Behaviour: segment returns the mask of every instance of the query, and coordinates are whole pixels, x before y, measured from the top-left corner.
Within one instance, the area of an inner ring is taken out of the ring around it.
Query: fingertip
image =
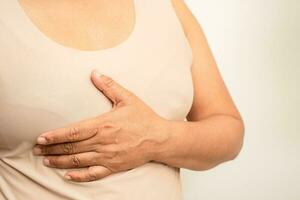
[[[48,138],[49,134],[53,132],[53,130],[49,131],[43,133],[39,135],[36,141],[37,141],[37,144],[42,144],[43,145],[48,143],[49,141],[48,142],[49,139]]]
[[[39,136],[37,139],[37,143],[40,144],[46,144],[47,143],[47,139],[45,137]]]
[[[71,180],[73,178],[69,175],[67,174],[63,177],[67,180]]]
[[[93,69],[92,71],[93,75],[95,75],[96,78],[100,78],[103,74],[100,73],[97,69]]]

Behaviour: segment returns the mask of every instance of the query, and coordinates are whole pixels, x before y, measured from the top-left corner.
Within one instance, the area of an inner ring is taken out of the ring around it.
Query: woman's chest
[[[133,29],[135,22],[135,6],[132,0],[118,1],[96,1],[92,0],[88,3],[81,1],[37,1],[19,0],[20,7],[23,11],[25,15],[24,15],[40,32],[53,41],[64,46],[84,50],[93,50],[109,48],[119,44],[128,38]]]
[[[185,57],[156,53],[148,49],[137,51],[133,50],[124,54],[116,52],[116,54],[101,54],[98,58],[77,57],[67,54],[56,54],[50,52],[46,55],[35,51],[14,51],[12,47],[1,53],[3,57],[0,62],[0,110],[1,114],[0,121],[0,138],[4,138],[0,141],[0,149],[14,146],[24,141],[28,141],[34,143],[37,136],[44,131],[60,127],[70,123],[101,114],[111,109],[111,103],[91,82],[90,77],[92,70],[96,69],[101,73],[108,75],[123,86],[133,92],[144,101],[160,115],[166,118],[183,120],[191,107],[193,96],[193,89],[189,65],[189,60]]]

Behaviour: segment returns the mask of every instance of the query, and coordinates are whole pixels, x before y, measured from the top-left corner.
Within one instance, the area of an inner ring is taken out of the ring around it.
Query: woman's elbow
[[[245,127],[244,123],[242,119],[238,120],[236,120],[234,126],[234,130],[236,130],[231,133],[232,136],[228,146],[227,159],[228,161],[236,159],[240,153],[243,146],[244,140]]]
[[[218,150],[219,154],[215,154],[215,155],[219,155],[210,160],[206,162],[201,161],[198,166],[196,170],[198,171],[202,171],[211,169],[225,162],[233,160],[237,158],[242,148],[244,139],[244,135],[245,129],[243,120],[234,119],[230,125],[231,126],[230,131],[227,132],[226,141],[227,142],[223,141],[224,146],[222,145],[223,147]]]

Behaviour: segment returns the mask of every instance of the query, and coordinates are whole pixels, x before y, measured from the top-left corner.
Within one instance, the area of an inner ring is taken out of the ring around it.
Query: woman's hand
[[[95,86],[107,97],[112,101],[113,106],[112,110],[104,114],[77,122],[64,127],[49,131],[40,135],[37,140],[37,144],[32,152],[37,155],[45,155],[44,164],[50,167],[61,168],[74,168],[89,167],[82,170],[76,170],[68,172],[64,175],[68,179],[85,182],[96,180],[117,172],[128,170],[142,165],[152,160],[153,150],[156,146],[161,144],[168,140],[169,135],[167,131],[166,120],[159,116],[148,106],[144,102],[131,92],[126,89],[107,76],[101,76],[94,70],[92,74],[92,80]]]

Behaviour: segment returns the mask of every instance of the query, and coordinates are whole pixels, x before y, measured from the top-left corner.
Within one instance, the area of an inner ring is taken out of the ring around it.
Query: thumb
[[[112,101],[113,105],[113,107],[120,107],[120,106],[129,104],[133,96],[134,96],[133,93],[128,90],[115,81],[110,77],[99,73],[95,68],[92,72],[92,76],[91,76],[93,83],[97,89],[101,91],[104,95]]]

